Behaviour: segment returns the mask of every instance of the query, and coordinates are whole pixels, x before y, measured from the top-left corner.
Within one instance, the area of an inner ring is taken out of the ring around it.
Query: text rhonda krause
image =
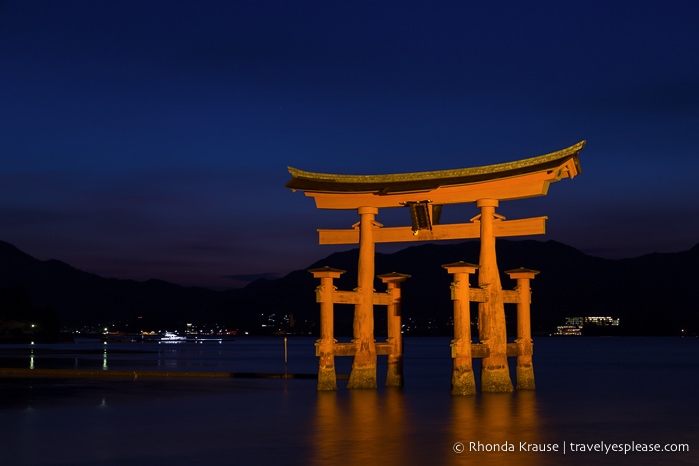
[[[469,442],[469,451],[474,452],[512,452],[516,451],[523,452],[560,452],[565,453],[569,452],[573,453],[584,452],[620,453],[643,452],[689,452],[689,444],[666,444],[666,445],[647,443],[607,443],[603,442],[591,443],[563,442],[562,444],[554,443],[538,443],[520,442],[516,444],[507,441],[501,444],[495,443],[483,443],[479,441],[477,442]]]
[[[555,452],[562,451],[562,448],[556,443],[535,443],[521,442],[517,445],[506,441],[502,444],[494,443],[483,443],[479,441],[477,442],[469,442],[469,452],[512,452],[516,451],[551,452]]]

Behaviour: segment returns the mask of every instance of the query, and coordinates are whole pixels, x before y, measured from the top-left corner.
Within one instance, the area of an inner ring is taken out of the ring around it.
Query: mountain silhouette
[[[159,280],[151,280],[144,282],[106,278],[79,270],[58,260],[39,261],[8,243],[0,241],[0,289],[18,287],[27,290],[34,305],[39,307],[50,306],[56,311],[63,325],[71,326],[132,320],[140,317],[149,323],[161,323],[165,325],[173,325],[202,310],[213,318],[230,310],[229,299],[226,292],[218,292],[204,288],[185,287]]]
[[[356,285],[358,249],[338,252],[278,279],[259,279],[240,289],[220,291],[197,287],[186,287],[157,280],[141,282],[106,278],[82,271],[56,260],[41,261],[0,240],[0,289],[20,287],[26,290],[35,306],[51,306],[65,327],[110,322],[132,322],[138,318],[141,325],[181,326],[186,322],[215,322],[255,332],[270,315],[293,315],[294,331],[317,333],[318,310],[314,290],[318,283],[307,270],[327,266],[347,271],[334,283],[340,290],[352,290]],[[650,254],[628,259],[607,259],[591,256],[559,242],[530,240],[516,241],[499,239],[497,243],[497,255],[503,288],[511,289],[516,285],[503,271],[523,267],[541,271],[532,282],[532,328],[535,333],[548,333],[564,322],[565,316],[619,316],[623,333],[638,335],[672,335],[695,334],[699,331],[699,307],[694,296],[694,287],[699,281],[699,245],[683,252]],[[441,265],[458,261],[478,263],[479,241],[467,241],[454,244],[425,244],[409,247],[391,254],[376,253],[376,275],[396,271],[412,276],[402,284],[402,307],[403,321],[421,329],[423,333],[448,333],[452,310],[450,295],[451,277]],[[337,304],[335,315],[337,335],[351,333],[352,306]],[[385,311],[377,305],[376,316],[376,332],[379,336],[385,328]],[[514,321],[516,313],[515,305],[506,305],[507,321]],[[377,278],[374,288],[382,292],[386,287]],[[477,286],[477,276],[471,276],[471,286]]]

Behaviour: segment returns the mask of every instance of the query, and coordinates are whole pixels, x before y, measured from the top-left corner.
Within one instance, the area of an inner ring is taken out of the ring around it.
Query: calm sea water
[[[699,338],[585,338],[571,337],[535,339],[536,391],[457,397],[450,396],[451,359],[448,338],[405,338],[405,385],[402,389],[348,390],[340,379],[338,392],[317,393],[314,380],[161,378],[95,379],[0,379],[0,465],[89,465],[216,464],[405,465],[418,464],[477,465],[504,464],[533,465],[576,464],[699,464]],[[312,338],[288,338],[288,363],[284,363],[283,339],[249,337],[219,344],[77,344],[0,346],[0,367],[11,367],[289,373],[315,373],[317,366]],[[571,443],[603,448],[631,444],[689,445],[689,452],[571,452]],[[558,447],[559,451],[520,451],[520,442]],[[338,373],[349,373],[351,358],[337,358]],[[385,377],[386,357],[379,357],[379,381]]]

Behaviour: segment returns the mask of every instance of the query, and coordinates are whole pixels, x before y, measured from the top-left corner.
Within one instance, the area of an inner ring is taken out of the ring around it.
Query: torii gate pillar
[[[478,276],[478,285],[485,290],[486,296],[485,302],[479,303],[479,318],[478,323],[480,342],[488,347],[490,355],[482,360],[481,377],[481,387],[483,392],[510,392],[514,390],[512,382],[510,378],[507,359],[507,340],[504,307],[504,297],[497,264],[494,229],[494,221],[503,219],[495,214],[495,208],[499,204],[497,200],[491,199],[482,199],[477,201],[477,207],[481,208],[480,221],[480,264]]]
[[[355,306],[353,326],[354,343],[357,347],[347,388],[377,388],[377,383],[376,369],[377,357],[374,336],[374,326],[373,305],[374,257],[375,247],[373,237],[373,224],[375,216],[378,212],[378,208],[372,207],[361,207],[357,209],[360,215],[359,240],[358,285],[356,290],[359,296],[359,301]]]
[[[515,341],[518,347],[518,351],[516,371],[517,389],[527,389],[531,390],[535,389],[535,383],[532,358],[533,354],[533,342],[531,336],[530,311],[531,295],[530,282],[539,272],[535,270],[523,268],[506,271],[510,278],[517,280],[517,285],[515,289],[519,295],[519,299],[517,303],[517,338]]]
[[[443,265],[447,272],[453,275],[453,280],[451,288],[451,293],[453,302],[454,322],[454,337],[452,344],[453,371],[452,376],[452,395],[471,395],[476,394],[476,387],[472,364],[470,309],[470,297],[469,276],[479,269],[477,265],[461,262]]]
[[[391,297],[391,302],[387,306],[387,340],[391,348],[388,354],[388,364],[386,386],[394,386],[398,387],[403,386],[403,359],[401,325],[401,314],[400,307],[401,295],[400,284],[411,276],[410,275],[393,272],[387,274],[379,275],[378,278],[387,285],[387,292]]]
[[[320,304],[320,338],[316,343],[316,352],[319,357],[319,365],[317,390],[337,390],[336,373],[335,369],[334,330],[334,316],[333,295],[335,288],[333,284],[333,280],[338,278],[346,271],[327,267],[309,270],[315,278],[320,278],[320,284],[316,289],[316,299]]]

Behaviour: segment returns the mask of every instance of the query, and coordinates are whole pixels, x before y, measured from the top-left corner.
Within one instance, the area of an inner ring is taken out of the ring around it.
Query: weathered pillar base
[[[531,364],[518,364],[516,367],[516,388],[519,390],[535,390],[535,383],[533,367]]]
[[[320,391],[334,391],[338,389],[337,387],[335,367],[329,369],[327,368],[319,368],[317,390]]]
[[[472,368],[468,367],[462,367],[460,368],[454,368],[452,376],[452,386],[451,395],[476,395],[476,386],[474,374]]]
[[[386,386],[403,387],[402,359],[398,359],[391,361],[389,355],[388,368],[387,373]]]
[[[337,390],[335,363],[335,357],[333,347],[333,339],[329,338],[316,340],[316,354],[319,358],[317,391],[332,391]]]
[[[376,365],[372,367],[358,368],[353,368],[351,372],[347,388],[352,389],[362,389],[366,388],[371,389],[377,389]]]
[[[355,339],[351,341],[357,346],[357,352],[355,354],[347,388],[354,389],[372,388],[373,389],[377,388],[377,357],[374,346],[373,340],[367,340]]]
[[[513,392],[514,390],[507,365],[502,366],[483,366],[481,373],[481,391],[483,392],[504,393]]]

